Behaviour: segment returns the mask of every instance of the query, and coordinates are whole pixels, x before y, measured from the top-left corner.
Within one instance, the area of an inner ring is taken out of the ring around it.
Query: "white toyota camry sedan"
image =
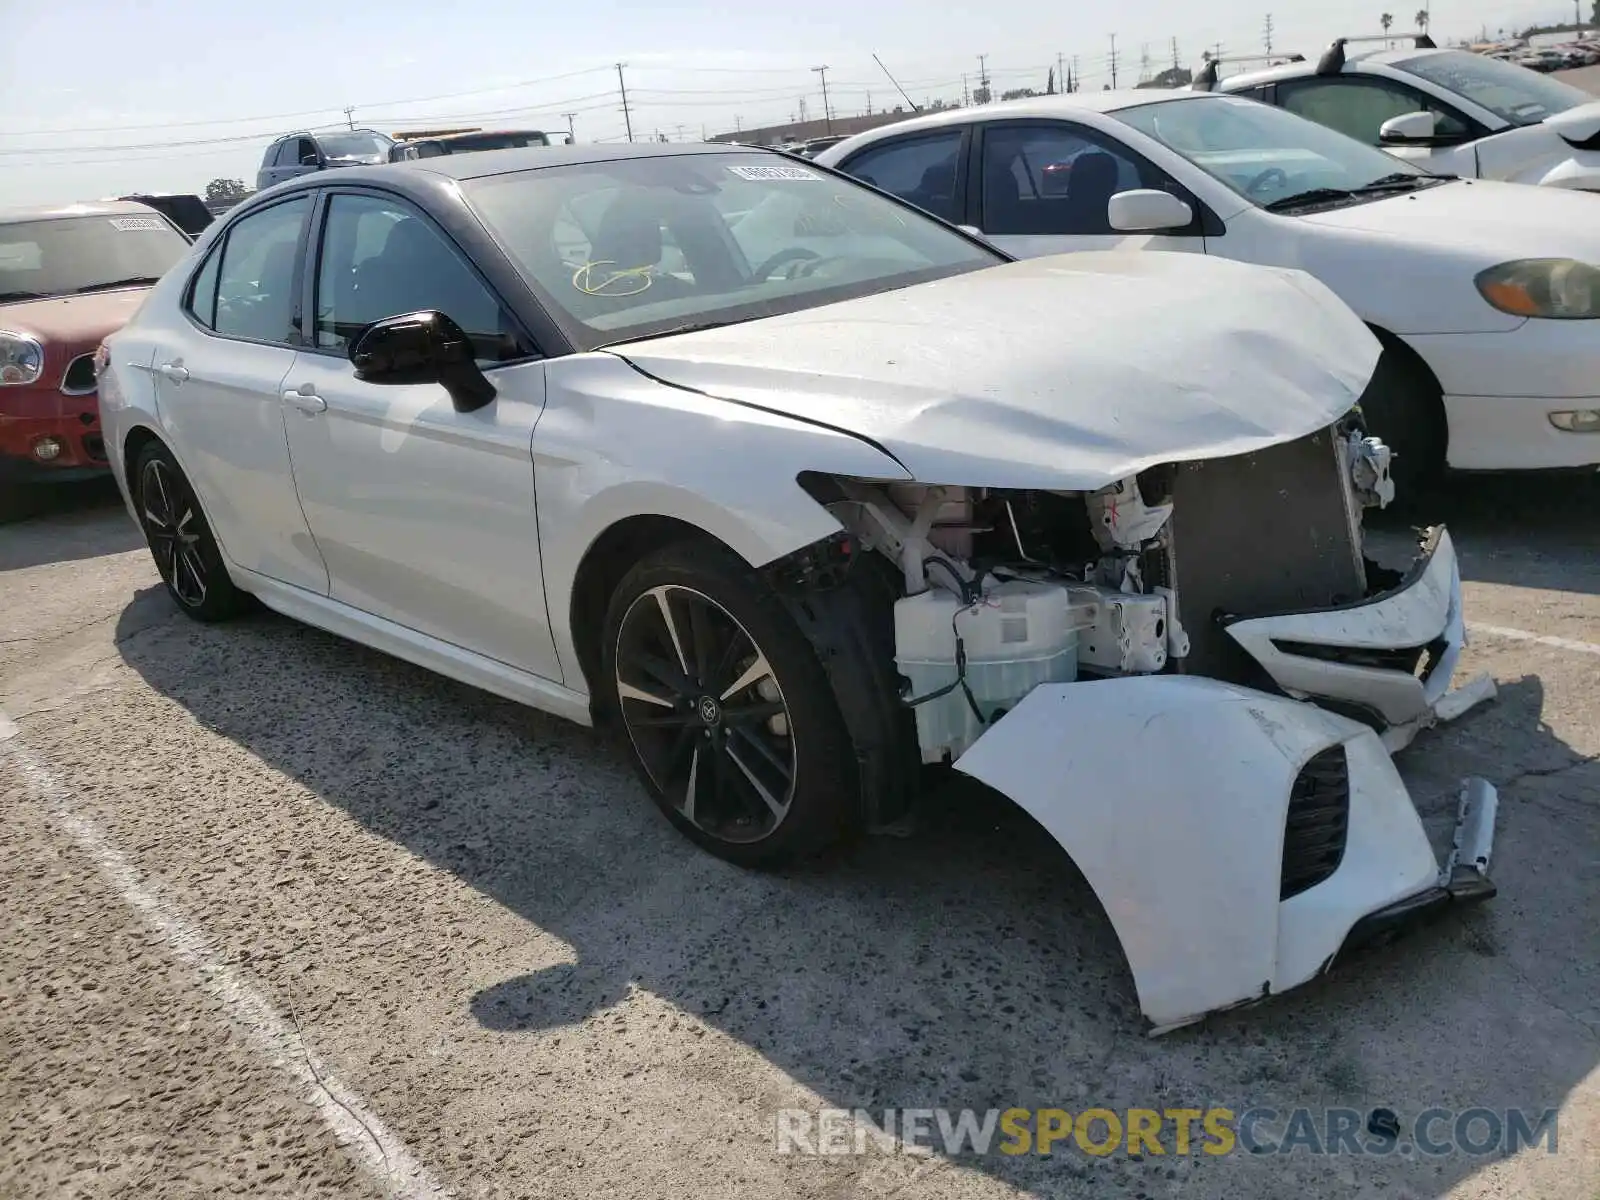
[[[1303,269],[1328,285],[1374,328],[1386,348],[1380,381],[1365,405],[1373,428],[1394,450],[1401,486],[1423,481],[1443,465],[1465,469],[1592,468],[1600,464],[1600,226],[1593,196],[1562,190],[1437,176],[1288,111],[1238,97],[1190,91],[1140,90],[1075,94],[977,106],[913,119],[855,136],[816,158],[988,236],[1015,256],[1111,248],[1179,251]]]
[[[1302,983],[1366,937],[1437,906],[1486,896],[1496,796],[1481,779],[1463,784],[1455,851],[1439,863],[1389,754],[1489,693],[1481,683],[1450,689],[1464,637],[1459,576],[1448,533],[1430,530],[1408,572],[1384,570],[1362,554],[1361,510],[1390,496],[1386,448],[1353,419],[1379,356],[1378,340],[1327,288],[1303,273],[1180,256],[1081,255],[1022,262],[845,177],[761,150],[661,146],[497,151],[312,175],[257,194],[215,224],[101,353],[101,400],[114,473],[176,605],[201,621],[229,617],[251,596],[272,609],[546,711],[619,729],[651,797],[679,831],[739,864],[772,863],[905,818],[923,765],[950,762],[1024,807],[1082,868],[1118,930],[1148,1019],[1162,1029]]]

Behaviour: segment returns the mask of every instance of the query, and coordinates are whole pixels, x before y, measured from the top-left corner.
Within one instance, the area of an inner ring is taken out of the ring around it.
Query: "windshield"
[[[49,219],[0,224],[0,301],[73,294],[106,284],[127,281],[124,286],[153,283],[186,253],[192,244],[160,217],[118,214]]]
[[[1432,179],[1425,172],[1383,152],[1295,114],[1242,97],[1211,95],[1190,99],[1158,102],[1117,111],[1114,116],[1162,143],[1249,200],[1261,206],[1286,207],[1297,197],[1328,190],[1347,192],[1399,176]]]
[[[1493,112],[1511,124],[1522,125],[1536,124],[1546,117],[1595,100],[1594,96],[1576,87],[1514,64],[1462,51],[1442,51],[1392,63],[1394,68],[1417,76],[1446,90],[1460,95]]]
[[[578,347],[584,349],[690,325],[727,324],[890,290],[1003,262],[1004,258],[909,208],[843,178],[764,153],[746,151],[639,158],[530,170],[464,182],[465,195]]]
[[[387,162],[388,148],[392,143],[380,134],[364,131],[354,131],[347,133],[321,134],[316,137],[324,155],[331,161],[370,162]]]

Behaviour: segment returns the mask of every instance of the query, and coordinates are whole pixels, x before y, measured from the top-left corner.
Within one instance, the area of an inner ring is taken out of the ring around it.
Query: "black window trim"
[[[1146,170],[1168,179],[1179,189],[1174,195],[1188,203],[1195,213],[1189,225],[1180,230],[1161,231],[1160,237],[1220,238],[1226,234],[1226,225],[1204,201],[1170,172],[1162,168],[1141,152],[1112,134],[1067,118],[1055,117],[1019,117],[978,121],[979,131],[973,145],[968,168],[967,191],[972,200],[969,209],[971,223],[982,230],[982,157],[988,132],[1028,127],[1065,128],[1073,135],[1104,150],[1114,146],[1114,152],[1133,162],[1143,175]],[[1108,234],[997,234],[993,236],[1127,236],[1114,231]]]
[[[869,187],[895,199],[900,204],[948,225],[969,224],[970,198],[968,184],[969,161],[973,137],[972,123],[968,122],[914,130],[875,140],[839,162],[833,169],[848,176],[859,185]],[[955,190],[952,200],[953,218],[947,218],[929,213],[908,200],[877,185],[865,183],[856,176],[852,166],[866,156],[886,149],[949,136],[956,132],[957,142],[955,172]]]
[[[306,235],[316,208],[314,194],[309,188],[276,198],[269,202],[254,206],[231,219],[192,271],[184,286],[180,310],[185,319],[202,334],[221,341],[260,345],[296,351],[305,349],[298,341],[260,339],[222,333],[199,322],[192,310],[193,292],[199,278],[214,255],[218,260],[218,284],[220,290],[220,271],[225,253],[234,231],[243,221],[276,207],[304,200],[312,201],[303,220],[296,246],[294,270],[291,285],[292,299],[289,331],[291,335],[303,339],[303,315],[300,310],[306,249]],[[215,320],[215,297],[212,314]]]
[[[1272,103],[1277,107],[1287,108],[1282,99],[1285,88],[1291,94],[1298,86],[1310,83],[1337,83],[1349,80],[1364,82],[1373,81],[1416,98],[1420,102],[1417,111],[1434,108],[1460,121],[1466,131],[1463,135],[1448,135],[1436,141],[1431,139],[1407,143],[1412,148],[1444,147],[1470,144],[1489,135],[1491,131],[1479,121],[1453,105],[1440,99],[1405,81],[1371,71],[1352,70],[1348,67],[1335,76],[1310,75],[1281,80],[1274,86]],[[1376,140],[1367,145],[1384,150],[1384,145]]]
[[[516,331],[530,349],[528,354],[482,366],[485,373],[555,357],[543,349],[545,342],[534,334],[516,306],[508,302],[471,255],[440,221],[410,197],[378,186],[358,184],[316,188],[316,200],[308,226],[304,257],[307,267],[297,287],[298,326],[303,344],[297,347],[301,352],[348,361],[348,349],[317,346],[315,331],[316,309],[316,290],[320,273],[320,262],[328,215],[334,198],[340,194],[374,198],[403,207],[425,221],[446,243],[515,325]]]

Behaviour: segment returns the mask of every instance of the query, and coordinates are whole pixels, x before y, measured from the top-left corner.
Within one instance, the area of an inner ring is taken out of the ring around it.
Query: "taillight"
[[[93,355],[93,370],[95,378],[98,379],[109,365],[110,359],[110,353],[107,344],[102,341],[97,347]]]

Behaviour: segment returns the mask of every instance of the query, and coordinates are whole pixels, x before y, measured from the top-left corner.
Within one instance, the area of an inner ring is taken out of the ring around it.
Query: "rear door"
[[[251,572],[324,595],[328,587],[327,573],[297,499],[285,437],[281,395],[283,381],[295,360],[299,338],[297,300],[303,236],[312,208],[312,194],[303,193],[252,212],[233,223],[197,270],[183,301],[184,320],[158,350],[153,363],[159,413],[228,559]]]
[[[1193,194],[1124,143],[1076,122],[1048,120],[989,121],[977,125],[967,189],[975,224],[1000,248],[1020,258],[1081,250],[1156,249],[1205,253],[1203,205]],[[1109,200],[1115,193],[1143,188],[1169,191],[1188,202],[1196,215],[1188,227],[1155,233],[1124,233],[1112,230],[1108,217]]]

